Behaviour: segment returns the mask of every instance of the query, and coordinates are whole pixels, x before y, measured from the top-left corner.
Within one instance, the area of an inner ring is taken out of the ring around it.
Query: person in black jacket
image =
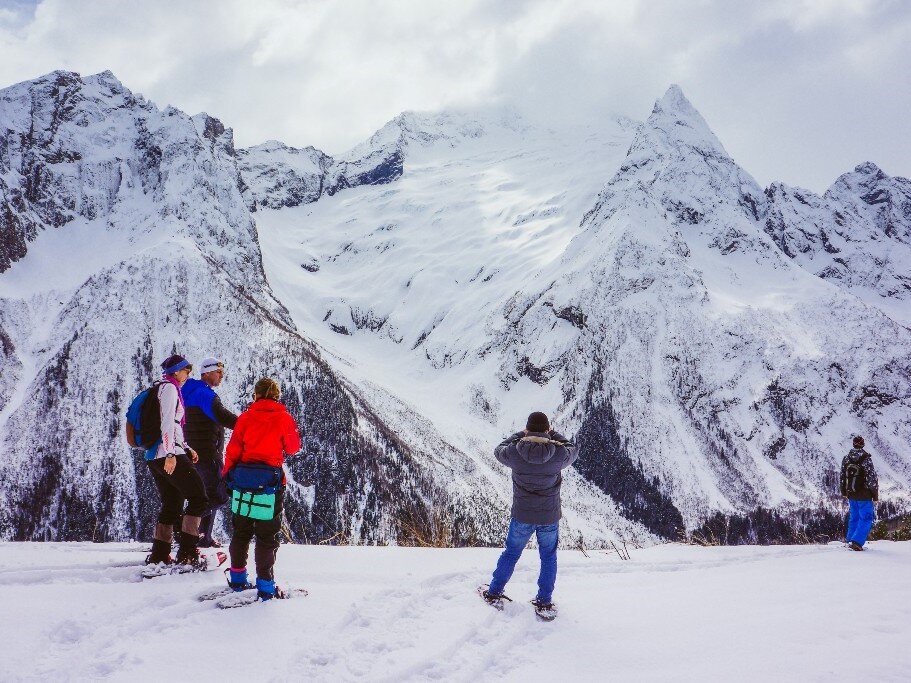
[[[499,559],[488,589],[481,593],[487,602],[495,603],[501,599],[504,588],[511,577],[516,564],[532,534],[536,535],[541,563],[537,596],[533,602],[538,609],[553,609],[552,597],[557,571],[557,553],[559,521],[562,515],[560,492],[562,481],[562,470],[570,466],[578,456],[578,448],[559,433],[551,430],[547,415],[536,411],[528,417],[526,429],[507,438],[495,450],[496,460],[512,469],[513,499],[511,518],[504,549]]]
[[[225,442],[225,428],[233,429],[239,417],[224,407],[214,388],[220,385],[224,376],[224,362],[212,357],[203,360],[201,364],[201,379],[188,379],[181,389],[186,409],[185,437],[188,443],[200,456],[195,468],[204,482],[209,502],[209,506],[200,523],[200,547],[221,547],[220,543],[212,537],[215,513],[229,498],[220,474],[223,464],[223,454]]]
[[[856,551],[862,551],[874,522],[874,502],[879,500],[878,478],[872,463],[870,454],[864,450],[864,438],[856,435],[853,439],[853,449],[843,458],[840,480],[840,493],[849,499],[849,513],[846,540],[850,549]]]

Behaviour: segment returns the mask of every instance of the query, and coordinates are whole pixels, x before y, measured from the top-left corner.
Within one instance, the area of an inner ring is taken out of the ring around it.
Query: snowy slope
[[[811,272],[850,291],[907,327],[911,324],[911,190],[911,181],[888,176],[874,164],[866,163],[843,175],[821,197],[806,190],[775,183],[768,189],[769,211],[766,221],[766,231],[787,255]]]
[[[722,681],[906,680],[911,658],[906,642],[911,634],[911,588],[906,580],[911,544],[875,541],[865,553],[849,553],[837,545],[718,548],[666,545],[631,551],[631,560],[621,561],[616,554],[562,551],[555,595],[560,614],[551,624],[536,621],[527,602],[535,595],[537,553],[526,551],[507,590],[514,601],[500,614],[476,597],[475,586],[487,582],[498,553],[493,549],[335,548],[319,546],[283,546],[278,553],[277,576],[279,583],[307,587],[309,597],[224,611],[194,598],[224,584],[220,572],[138,581],[142,553],[135,544],[0,544],[0,599],[14,617],[0,622],[4,653],[0,661],[0,679],[6,681],[183,679],[349,681],[549,681],[553,680]]]
[[[269,281],[300,327],[332,353],[329,360],[355,383],[376,383],[429,417],[454,441],[492,426],[491,436],[517,428],[530,409],[544,409],[566,433],[578,434],[584,448],[578,471],[619,502],[624,513],[668,537],[681,525],[692,527],[713,511],[748,513],[761,506],[795,509],[832,505],[836,470],[850,434],[864,433],[877,456],[887,494],[905,500],[911,487],[909,400],[911,393],[911,335],[906,327],[792,260],[766,232],[768,216],[775,210],[763,190],[733,160],[676,85],[660,100],[644,125],[608,120],[596,130],[553,131],[533,128],[514,118],[482,112],[458,115],[455,131],[427,115],[412,116],[402,177],[389,186],[360,188],[304,206],[260,213],[257,224]],[[895,269],[908,271],[908,258],[897,253]]]

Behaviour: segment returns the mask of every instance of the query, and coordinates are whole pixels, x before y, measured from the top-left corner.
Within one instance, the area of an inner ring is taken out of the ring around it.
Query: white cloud
[[[400,111],[478,104],[501,98],[547,120],[595,119],[611,111],[642,119],[670,82],[679,82],[736,159],[761,182],[777,179],[822,190],[840,173],[869,158],[891,174],[911,175],[911,140],[905,118],[911,104],[911,84],[905,68],[911,60],[911,5],[899,0],[777,0],[770,2],[647,0],[533,0],[528,2],[335,0],[315,2],[224,0],[217,3],[45,0],[36,7],[18,0],[0,8],[0,84],[9,84],[64,67],[85,74],[111,69],[127,86],[162,105],[171,104],[193,113],[206,110],[234,128],[239,146],[272,138],[339,152],[359,142]]]

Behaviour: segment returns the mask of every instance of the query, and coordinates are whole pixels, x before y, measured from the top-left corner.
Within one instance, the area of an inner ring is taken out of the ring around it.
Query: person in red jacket
[[[286,455],[293,455],[301,449],[301,443],[296,423],[280,401],[280,388],[275,380],[264,378],[255,383],[254,402],[238,419],[227,447],[222,477],[226,477],[230,470],[240,463],[259,463],[281,468]],[[246,567],[250,542],[255,535],[255,560],[257,576],[256,588],[262,600],[284,596],[280,588],[276,587],[274,579],[274,566],[281,536],[282,498],[286,478],[282,472],[282,486],[276,494],[274,518],[268,520],[254,519],[237,514],[233,514],[233,536],[229,548],[231,563],[229,584],[236,590],[251,588]]]

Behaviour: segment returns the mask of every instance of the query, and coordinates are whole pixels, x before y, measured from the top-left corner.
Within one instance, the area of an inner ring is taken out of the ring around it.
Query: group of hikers
[[[233,534],[230,547],[229,586],[238,591],[255,588],[262,601],[285,595],[274,579],[274,566],[281,535],[282,503],[285,480],[283,469],[285,456],[295,454],[302,448],[297,425],[280,401],[281,391],[277,381],[266,377],[256,382],[250,407],[239,417],[224,407],[214,390],[223,382],[225,362],[213,357],[202,361],[200,379],[191,378],[192,366],[182,355],[172,355],[162,363],[162,380],[150,389],[156,393],[160,422],[160,438],[144,454],[162,502],[154,534],[148,564],[178,564],[203,569],[207,562],[200,554],[199,547],[222,547],[212,535],[215,513],[229,499],[228,487],[232,485]],[[257,579],[255,585],[250,583],[246,567],[250,542],[256,537],[255,559]],[[177,523],[178,552],[175,560],[170,556]],[[222,460],[226,428],[234,430]]]
[[[261,378],[255,385],[250,407],[238,417],[224,406],[215,391],[224,378],[225,362],[213,357],[202,360],[200,379],[190,378],[193,367],[182,355],[172,355],[162,363],[162,379],[148,391],[156,391],[161,436],[144,454],[161,499],[161,510],[155,527],[149,564],[176,564],[205,567],[199,547],[222,547],[212,534],[215,512],[230,499],[233,533],[230,545],[229,585],[235,592],[256,588],[259,600],[286,597],[274,580],[274,566],[281,536],[282,505],[286,480],[283,470],[284,459],[302,449],[297,425],[282,403],[279,384],[272,378]],[[495,458],[511,470],[513,489],[511,516],[505,543],[489,584],[478,589],[486,602],[502,610],[506,586],[528,541],[535,534],[541,559],[537,595],[532,602],[540,617],[551,620],[556,614],[552,600],[557,571],[562,472],[578,458],[578,447],[552,428],[545,413],[532,412],[524,428],[495,447]],[[874,522],[874,501],[878,500],[878,480],[863,438],[857,435],[841,467],[840,490],[850,507],[845,543],[851,550],[862,551]],[[250,541],[255,537],[256,583],[249,582],[247,563]],[[170,556],[177,523],[178,550],[176,560]],[[233,430],[223,457],[225,429]]]

